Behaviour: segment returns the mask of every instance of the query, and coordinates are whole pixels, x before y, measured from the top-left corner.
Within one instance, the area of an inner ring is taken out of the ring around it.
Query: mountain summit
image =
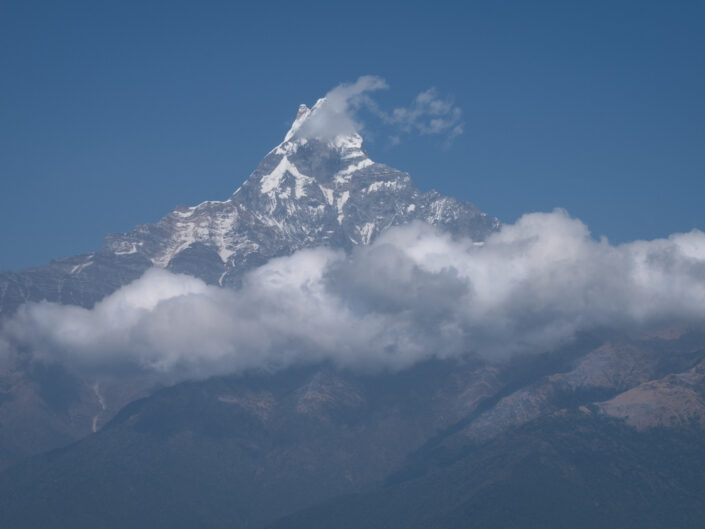
[[[298,249],[323,245],[348,249],[361,244],[368,244],[388,227],[418,220],[442,226],[452,232],[461,232],[481,241],[498,226],[498,221],[481,212],[473,205],[442,196],[435,192],[422,193],[413,184],[408,174],[371,160],[364,151],[362,137],[356,133],[329,135],[321,134],[321,113],[327,100],[321,98],[311,110],[305,104],[299,107],[296,118],[282,142],[269,152],[243,185],[227,201],[206,201],[194,207],[177,208],[154,225],[139,225],[133,232],[108,235],[102,252],[115,255],[138,254],[147,258],[153,265],[201,277],[209,282],[224,285],[236,284],[245,271],[274,257],[290,254]]]

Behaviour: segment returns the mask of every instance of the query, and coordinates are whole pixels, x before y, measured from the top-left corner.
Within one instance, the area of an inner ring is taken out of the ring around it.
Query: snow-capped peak
[[[486,216],[474,207],[432,193],[422,193],[414,187],[408,175],[369,159],[363,149],[363,140],[347,117],[323,97],[311,108],[300,104],[294,121],[283,142],[269,152],[241,187],[227,201],[208,201],[191,208],[177,208],[155,225],[143,225],[129,233],[108,235],[104,250],[122,258],[134,254],[134,258],[145,257],[154,265],[197,275],[220,285],[235,284],[248,269],[273,257],[285,255],[302,248],[328,245],[337,248],[350,248],[359,244],[369,244],[388,227],[417,220],[443,226],[452,231],[459,231],[480,241],[497,227],[497,221]]]
[[[296,117],[291,127],[285,136],[284,143],[297,139],[296,136],[302,126],[310,117],[315,115],[320,112],[322,108],[327,102],[326,98],[320,98],[310,110],[306,104],[300,104],[297,113]],[[304,139],[303,137],[298,139]]]
[[[299,107],[296,118],[298,120],[305,116],[306,115],[310,112],[310,109],[304,104],[300,104]]]
[[[296,117],[283,141],[269,153],[281,156],[288,156],[292,155],[311,142],[334,153],[344,163],[341,169],[349,173],[353,172],[352,167],[357,166],[362,162],[362,167],[373,163],[367,156],[362,147],[363,139],[357,132],[348,130],[337,134],[331,134],[330,124],[336,120],[336,113],[326,114],[331,111],[325,106],[328,102],[326,98],[320,98],[312,108],[304,104],[299,105]],[[308,120],[317,119],[315,123]]]
[[[287,133],[284,139],[284,142],[287,142],[293,139],[295,134],[299,130],[301,126],[311,114],[312,110],[308,108],[306,104],[301,104],[298,109],[296,117],[290,129]]]

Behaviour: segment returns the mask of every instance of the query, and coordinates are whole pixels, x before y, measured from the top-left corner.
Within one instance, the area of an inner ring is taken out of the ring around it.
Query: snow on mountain
[[[310,119],[315,119],[326,99],[322,99],[311,109],[302,104],[283,142],[270,151],[244,184],[228,200],[205,202],[193,207],[178,207],[154,225],[139,225],[133,232],[107,235],[102,252],[116,255],[139,254],[146,257],[154,265],[199,276],[210,282],[224,285],[235,284],[245,271],[274,257],[289,254],[301,248],[325,245],[348,249],[360,244],[368,244],[387,228],[419,219],[482,241],[500,223],[478,210],[475,206],[442,196],[434,192],[422,193],[413,184],[408,174],[370,160],[363,148],[363,141],[359,134],[339,135],[332,138],[311,137],[300,133]]]
[[[192,207],[178,207],[154,224],[140,224],[132,232],[107,235],[101,251],[57,260],[38,268],[0,274],[0,320],[13,313],[23,302],[46,300],[89,307],[121,286],[139,278],[151,265],[196,276],[212,284],[235,286],[246,271],[263,264],[273,257],[291,254],[299,249],[324,245],[348,250],[356,246],[369,244],[388,227],[416,220],[421,220],[480,241],[499,227],[499,222],[483,213],[472,204],[441,196],[435,192],[422,193],[413,184],[408,174],[371,160],[364,151],[362,138],[356,133],[332,135],[326,125],[325,97],[310,109],[305,105],[300,106],[295,120],[282,142],[269,152],[243,185],[226,201],[207,201]]]

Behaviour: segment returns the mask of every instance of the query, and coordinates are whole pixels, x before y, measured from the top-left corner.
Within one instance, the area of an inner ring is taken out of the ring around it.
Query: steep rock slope
[[[357,529],[363,527],[371,529],[455,529],[459,527],[482,529],[590,529],[596,527],[615,529],[695,529],[701,527],[705,518],[705,499],[701,493],[705,484],[705,436],[702,430],[689,428],[669,429],[640,433],[617,421],[604,418],[597,419],[573,412],[564,415],[542,418],[486,443],[464,445],[441,461],[437,461],[421,476],[360,494],[344,496],[287,517],[267,527],[271,529]]]
[[[260,527],[290,513],[275,527],[455,527],[469,520],[478,527],[590,527],[597,523],[610,527],[630,527],[652,519],[651,527],[667,527],[669,518],[680,527],[698,527],[705,505],[697,493],[705,463],[704,432],[698,423],[681,422],[641,431],[623,419],[611,417],[602,410],[604,396],[625,395],[649,381],[674,378],[697,387],[705,351],[702,335],[694,333],[675,339],[618,340],[600,344],[598,337],[587,337],[571,347],[550,354],[532,356],[493,366],[471,361],[434,361],[397,373],[358,375],[321,366],[288,370],[275,375],[252,375],[183,383],[126,406],[103,430],[66,449],[33,458],[0,474],[0,510],[12,527],[105,527],[120,527],[127,518],[133,527]],[[620,511],[620,505],[643,511],[634,515]],[[313,510],[291,514],[308,506]]]
[[[701,333],[695,332],[668,339],[617,340],[553,366],[553,372],[508,391],[506,386],[473,413],[408,456],[402,467],[390,475],[383,486],[355,495],[346,495],[287,517],[273,524],[270,529],[288,529],[330,527],[430,528],[449,529],[457,527],[543,529],[574,527],[644,528],[701,527],[705,519],[705,479],[705,436],[703,413],[705,341]],[[616,396],[600,402],[607,394]]]
[[[280,516],[339,494],[365,490],[381,480],[430,437],[472,411],[501,384],[495,369],[471,363],[431,362],[396,374],[356,375],[323,367],[288,370],[279,374],[218,378],[196,383],[182,383],[127,406],[98,433],[66,448],[28,460],[0,473],[0,523],[3,527],[106,528],[200,527],[227,528],[257,527]]]

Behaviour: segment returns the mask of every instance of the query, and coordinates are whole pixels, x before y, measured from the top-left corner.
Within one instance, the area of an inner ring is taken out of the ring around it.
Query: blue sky
[[[456,2],[354,3],[278,2],[244,7],[233,2],[4,2],[0,7],[0,271],[40,265],[51,259],[99,249],[106,232],[131,230],[137,223],[156,221],[175,205],[227,198],[285,133],[299,103],[311,104],[337,84],[369,74],[383,77],[391,88],[374,96],[385,109],[409,104],[417,93],[434,86],[463,110],[464,132],[448,148],[440,136],[404,134],[398,146],[388,140],[393,131],[371,119],[365,122],[366,148],[373,159],[410,172],[417,185],[468,200],[503,220],[511,222],[523,213],[562,207],[588,224],[594,234],[619,242],[705,227],[705,2]]]

